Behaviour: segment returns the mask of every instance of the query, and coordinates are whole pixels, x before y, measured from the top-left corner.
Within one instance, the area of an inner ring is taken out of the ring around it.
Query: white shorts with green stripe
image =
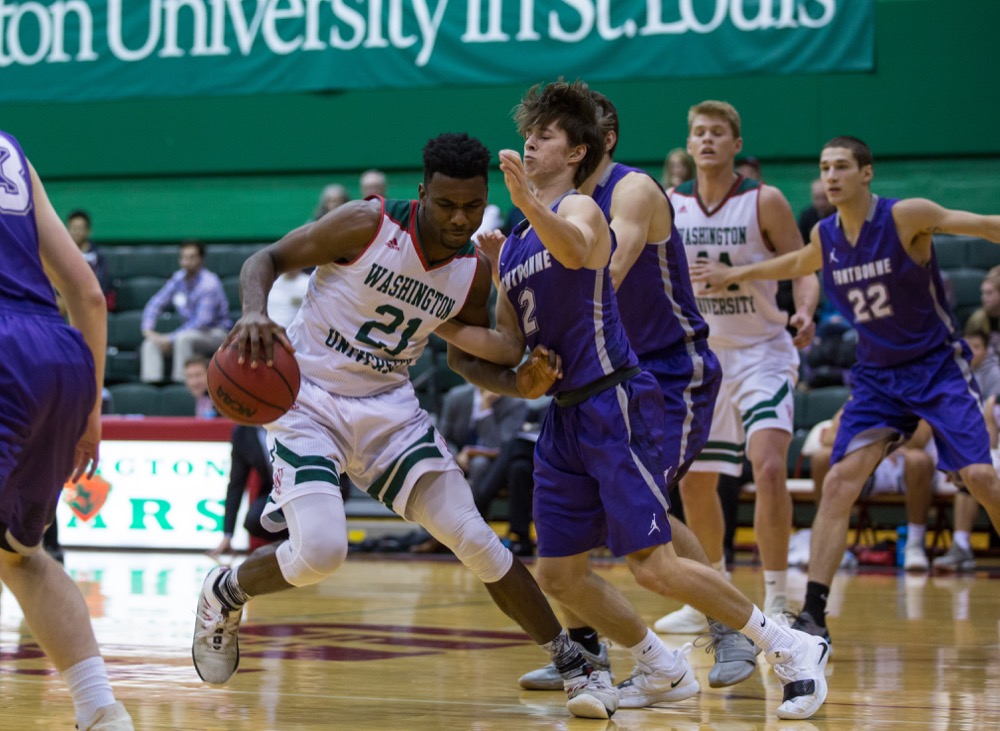
[[[798,376],[799,355],[786,332],[777,338],[751,346],[745,346],[738,349],[713,348],[722,366],[723,378],[713,413],[710,435],[704,449],[692,464],[690,471],[715,473],[738,476],[742,473],[746,442],[755,431],[762,429],[777,429],[794,434],[794,391]]]
[[[402,516],[411,490],[419,477],[428,472],[461,471],[429,416],[421,407],[409,382],[380,395],[355,398],[334,395],[303,379],[295,407],[267,428],[269,449],[274,470],[274,486],[268,512],[275,510],[299,495],[314,493],[340,493],[340,474],[346,471],[354,484]]]

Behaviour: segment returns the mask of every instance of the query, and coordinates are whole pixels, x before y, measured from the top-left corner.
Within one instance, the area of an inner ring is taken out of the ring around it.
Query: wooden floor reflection
[[[709,689],[706,677],[712,658],[697,649],[692,656],[703,687],[701,695],[670,707],[619,711],[610,722],[569,718],[562,693],[521,691],[515,682],[520,674],[545,662],[544,656],[493,604],[473,576],[454,561],[353,557],[333,578],[318,586],[253,600],[243,626],[241,671],[225,689],[201,684],[189,662],[195,600],[204,574],[215,563],[203,555],[70,551],[66,565],[86,595],[119,697],[128,705],[140,730],[255,731],[310,731],[318,729],[401,731],[619,730],[770,729],[979,729],[1000,727],[1000,582],[987,571],[968,578],[916,577],[893,573],[838,574],[831,600],[834,655],[828,669],[830,692],[826,706],[810,721],[778,721],[773,715],[781,696],[779,683],[762,659],[757,674],[733,689]],[[70,697],[24,626],[14,598],[0,593],[0,730],[73,729]],[[635,587],[624,565],[606,561],[598,570],[627,593],[650,622],[674,607]],[[757,569],[737,568],[732,580],[757,599],[762,577]],[[614,648],[611,659],[620,679],[632,666],[627,651]],[[792,596],[802,596],[805,576],[792,576]],[[665,638],[675,646],[693,637]]]

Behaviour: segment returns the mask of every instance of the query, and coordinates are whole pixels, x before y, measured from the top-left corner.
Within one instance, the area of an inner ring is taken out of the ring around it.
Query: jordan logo
[[[649,529],[648,535],[652,535],[655,532],[659,532],[661,530],[657,524],[655,514],[652,519],[650,530]]]
[[[830,262],[833,263],[839,263],[838,259],[836,257],[835,251],[831,250],[830,253]]]

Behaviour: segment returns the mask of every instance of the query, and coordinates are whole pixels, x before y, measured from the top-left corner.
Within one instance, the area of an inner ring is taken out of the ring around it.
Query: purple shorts
[[[722,377],[722,369],[716,356],[704,340],[693,344],[694,353],[689,352],[687,345],[668,352],[647,354],[640,357],[640,366],[651,373],[657,380],[665,401],[665,441],[662,446],[667,465],[671,470],[669,482],[671,489],[687,472],[692,462],[701,452],[709,437],[715,404]]]
[[[34,316],[9,312],[0,312],[0,432],[0,548],[11,551],[17,545],[30,549],[41,544],[44,530],[53,521],[60,492],[73,467],[76,446],[84,430],[96,396],[93,358],[81,335],[57,317]]]
[[[622,383],[597,394],[576,405],[561,408],[553,402],[545,416],[535,454],[534,517],[540,557],[574,556],[605,544],[618,557],[670,541],[666,476],[668,465],[663,456],[665,414],[662,394],[654,376],[644,371]]]
[[[907,436],[912,434],[921,418],[926,420],[932,428],[939,456],[938,469],[945,471],[956,471],[973,464],[992,464],[989,448],[989,438],[981,408],[979,391],[969,369],[967,347],[960,352],[950,346],[935,351],[921,359],[899,366],[878,368],[855,365],[852,369],[851,395],[844,409],[831,457],[831,464],[838,462],[849,452],[852,440],[872,430],[890,429]],[[864,446],[865,440],[861,439],[857,446]]]

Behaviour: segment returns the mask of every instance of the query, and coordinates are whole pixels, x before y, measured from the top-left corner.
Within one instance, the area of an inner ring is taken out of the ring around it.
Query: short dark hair
[[[190,366],[196,365],[205,367],[207,369],[209,365],[209,361],[206,357],[199,355],[195,355],[186,359],[183,365],[185,369]]]
[[[616,107],[606,96],[599,92],[591,90],[591,96],[597,106],[598,112],[598,121],[601,131],[602,137],[606,138],[608,132],[614,132],[615,136],[615,142],[607,151],[609,157],[613,158],[619,135],[619,119]]]
[[[75,209],[68,214],[66,218],[67,222],[75,218],[82,218],[86,223],[88,227],[91,227],[91,218],[87,211],[80,209]]]
[[[964,339],[968,341],[971,338],[976,338],[980,340],[983,346],[987,346],[989,342],[989,334],[980,329],[971,328],[967,328],[963,335]]]
[[[488,148],[479,140],[464,133],[443,133],[428,141],[423,149],[424,185],[428,184],[436,173],[462,180],[480,177],[488,182],[491,154]]]
[[[196,247],[201,258],[204,259],[206,251],[206,247],[204,243],[198,239],[190,238],[182,241],[179,246],[179,250],[188,247]]]
[[[851,150],[860,168],[873,165],[873,155],[868,145],[858,138],[851,136],[840,136],[832,139],[825,144],[822,149],[833,148],[845,148]]]
[[[604,143],[600,125],[598,108],[591,95],[589,87],[585,82],[578,80],[569,84],[560,77],[556,82],[535,85],[528,90],[514,111],[514,120],[521,135],[525,137],[529,129],[544,127],[554,122],[566,133],[570,146],[585,145],[587,151],[574,176],[574,185],[579,186],[596,170],[604,154]]]

